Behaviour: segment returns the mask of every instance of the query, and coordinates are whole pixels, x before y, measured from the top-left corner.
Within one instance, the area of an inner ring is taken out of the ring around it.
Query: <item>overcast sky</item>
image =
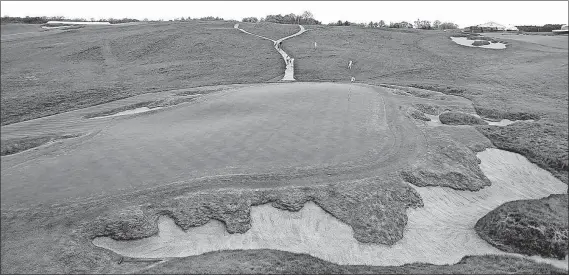
[[[182,17],[218,16],[223,18],[240,20],[248,16],[262,17],[268,14],[299,14],[306,10],[311,11],[316,19],[326,24],[340,19],[355,22],[364,22],[384,20],[386,23],[402,21],[412,22],[418,18],[428,20],[452,21],[462,27],[493,21],[506,25],[523,25],[568,24],[568,1],[468,1],[449,2],[445,1],[395,1],[389,2],[357,1],[298,1],[294,2],[278,1],[195,1],[188,2],[176,1],[76,1],[1,1],[1,16],[64,16],[68,18],[110,18],[163,19],[167,20]]]

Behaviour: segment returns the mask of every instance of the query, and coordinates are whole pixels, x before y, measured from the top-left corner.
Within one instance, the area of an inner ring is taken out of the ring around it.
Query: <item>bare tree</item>
[[[439,25],[439,29],[444,29],[442,30],[451,29],[458,29],[459,26],[457,24],[450,22],[444,22]]]
[[[414,23],[415,28],[420,29],[431,29],[431,23],[430,21],[417,19]]]
[[[243,18],[242,21],[243,22],[256,23],[260,21],[255,17],[246,17],[248,18]]]
[[[301,16],[302,19],[307,20],[314,19],[314,18],[313,14],[309,11],[304,11]]]
[[[439,29],[440,25],[441,25],[441,21],[437,20],[436,19],[433,23],[433,26],[431,26],[435,29]]]

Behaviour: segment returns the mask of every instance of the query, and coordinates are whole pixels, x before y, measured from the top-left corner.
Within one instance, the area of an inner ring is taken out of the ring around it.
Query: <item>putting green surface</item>
[[[64,141],[57,145],[2,158],[2,206],[12,206],[58,202],[85,197],[104,196],[183,181],[204,177],[240,174],[267,174],[286,181],[277,181],[275,185],[318,183],[319,179],[360,177],[394,169],[404,160],[411,158],[417,149],[417,127],[392,109],[397,107],[389,101],[391,96],[380,88],[343,84],[293,83],[267,85],[229,90],[204,96],[193,103],[136,115],[118,116],[113,119],[83,119],[68,127],[74,128],[83,123],[90,124],[91,134],[72,141]],[[49,125],[44,125],[42,131],[50,132]],[[222,185],[247,185],[227,183]]]

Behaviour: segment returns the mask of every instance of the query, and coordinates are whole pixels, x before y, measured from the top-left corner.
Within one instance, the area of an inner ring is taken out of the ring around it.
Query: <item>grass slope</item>
[[[508,131],[495,129],[483,132],[498,148],[510,150],[514,149],[542,167],[550,171],[567,183],[567,151],[568,97],[568,50],[558,47],[558,38],[547,43],[542,40],[539,44],[519,40],[509,41],[507,35],[499,38],[511,44],[504,50],[482,49],[461,47],[450,40],[451,32],[364,28],[352,26],[345,27],[323,26],[306,26],[309,32],[284,42],[284,49],[295,58],[295,77],[301,81],[348,81],[352,75],[358,82],[373,83],[392,83],[427,89],[465,97],[473,101],[475,109],[481,116],[494,119],[508,119],[513,120],[540,119],[539,123],[528,125],[518,131],[518,127],[510,127]],[[350,71],[346,66],[351,59],[355,63]],[[319,44],[317,50],[312,46],[315,41]],[[505,147],[503,141],[510,142]]]
[[[450,40],[448,32],[386,29],[374,29],[355,27],[305,26],[309,31],[301,36],[285,41],[284,46],[295,59],[295,74],[299,80],[348,81],[352,75],[360,82],[398,83],[466,97],[473,100],[476,106],[494,111],[493,117],[507,118],[508,113],[523,111],[543,114],[545,118],[561,123],[566,122],[568,94],[567,65],[568,51],[520,41],[512,42],[514,46],[505,50],[482,49],[461,47]],[[355,63],[350,71],[347,66],[349,59]],[[314,49],[313,42],[318,42],[318,48]]]
[[[298,25],[288,24],[280,24],[268,22],[252,23],[245,23],[241,22],[243,23],[239,23],[239,28],[243,29],[249,32],[275,40],[289,36],[298,32],[300,29]]]
[[[477,233],[484,239],[494,246],[500,249],[508,252],[519,253],[530,255],[539,255],[546,257],[563,259],[568,253],[568,198],[567,193],[563,195],[559,194],[536,200],[522,200],[509,202],[502,205],[489,213],[478,221],[475,226]]]
[[[139,24],[128,26],[91,26],[75,30],[1,42],[1,124],[4,125],[90,106],[139,94],[172,89],[236,83],[255,83],[268,81],[281,76],[284,69],[280,56],[268,41],[253,39],[248,35],[233,29],[233,22],[208,22],[192,21]]]
[[[39,24],[28,24],[21,23],[17,24],[0,24],[0,31],[1,35],[12,35],[25,33],[32,32],[39,32],[43,31],[43,30]]]

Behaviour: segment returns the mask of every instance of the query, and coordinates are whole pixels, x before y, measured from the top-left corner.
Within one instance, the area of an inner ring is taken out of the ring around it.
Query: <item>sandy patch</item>
[[[236,249],[274,249],[307,254],[340,264],[391,265],[402,265],[408,263],[421,262],[437,264],[454,264],[466,255],[501,254],[522,256],[518,254],[507,254],[493,247],[478,237],[474,230],[475,222],[491,210],[508,201],[540,198],[555,193],[566,193],[568,187],[547,172],[532,164],[520,155],[495,149],[488,149],[478,155],[482,162],[480,166],[488,178],[492,181],[492,185],[477,192],[461,191],[448,188],[432,187],[416,188],[424,202],[424,208],[408,209],[409,220],[403,239],[392,246],[360,243],[353,238],[353,231],[350,226],[341,222],[310,201],[298,212],[283,211],[267,205],[256,206],[251,209],[252,228],[244,234],[228,234],[222,222],[213,220],[202,226],[183,231],[169,217],[161,217],[158,222],[159,232],[157,236],[133,241],[118,241],[105,237],[94,239],[94,244],[125,256],[137,258],[154,258],[190,256],[212,251]],[[567,261],[531,256],[533,260],[549,263],[567,270]]]
[[[431,126],[458,126],[456,127],[465,126],[471,126],[469,125],[448,125],[441,123],[441,122],[438,115],[432,115],[424,113],[426,117],[430,118],[430,121],[425,121],[426,125]],[[510,125],[517,122],[534,122],[534,120],[514,120],[514,121],[506,119],[504,119],[500,121],[496,121],[484,120],[490,125],[501,126],[505,126]],[[480,116],[476,114],[470,114],[472,115],[480,118]]]
[[[534,120],[518,120],[512,121],[507,119],[503,119],[503,120],[497,122],[491,121],[486,120],[486,123],[487,121],[489,125],[504,126],[506,126],[512,124],[516,122],[534,122]]]
[[[139,108],[138,108],[122,111],[111,115],[98,117],[93,117],[96,118],[104,118],[120,116],[137,114],[140,113],[149,112],[149,111],[161,109],[163,107],[151,108],[145,107],[141,107]]]

